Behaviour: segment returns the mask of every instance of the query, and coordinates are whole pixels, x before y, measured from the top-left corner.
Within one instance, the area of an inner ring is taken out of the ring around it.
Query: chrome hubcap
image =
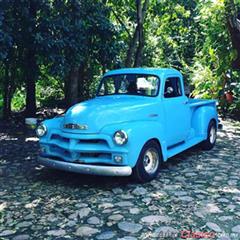
[[[150,148],[145,152],[144,156],[143,163],[144,168],[147,173],[152,174],[157,170],[159,163],[159,155],[156,149],[152,148]]]
[[[216,129],[213,125],[210,130],[210,136],[209,134],[210,143],[213,144],[214,144],[214,143],[216,139]]]

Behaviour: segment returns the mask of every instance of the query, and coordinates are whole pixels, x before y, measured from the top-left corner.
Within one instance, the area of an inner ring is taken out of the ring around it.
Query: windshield
[[[159,83],[159,79],[157,76],[144,74],[122,74],[118,75],[112,75],[104,77],[102,81],[101,82],[97,95],[100,96],[113,95],[118,94],[129,95],[154,96],[158,94]]]

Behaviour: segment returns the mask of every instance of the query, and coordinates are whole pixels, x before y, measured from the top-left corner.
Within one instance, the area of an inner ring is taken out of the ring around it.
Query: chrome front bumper
[[[132,168],[128,166],[104,166],[85,164],[74,163],[63,161],[54,160],[52,159],[38,156],[38,163],[44,166],[61,170],[79,173],[86,174],[98,175],[109,176],[130,176],[132,173]]]

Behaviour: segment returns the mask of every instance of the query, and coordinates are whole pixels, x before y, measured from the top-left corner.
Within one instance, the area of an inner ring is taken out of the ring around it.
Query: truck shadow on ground
[[[6,174],[2,174],[7,178],[10,172],[11,171],[17,175],[21,175],[30,184],[38,182],[60,186],[67,186],[73,188],[75,188],[86,185],[89,187],[100,188],[111,188],[119,186],[124,186],[130,184],[139,184],[130,177],[108,177],[102,176],[86,175],[69,172],[59,171],[57,170],[40,167],[36,161],[39,149],[38,142],[34,139],[34,135],[28,134],[18,129],[8,128],[2,128],[3,130],[0,134],[0,142],[1,146],[0,153],[1,160],[0,165],[1,168],[6,169]],[[197,145],[169,159],[162,165],[162,171],[166,172],[174,171],[178,171],[179,166],[183,161],[187,161],[191,164],[196,164],[196,158],[202,154],[200,147]],[[161,179],[161,174],[157,177]]]
[[[37,172],[38,178],[37,176],[38,181],[46,181],[54,184],[67,185],[73,187],[80,187],[78,186],[88,185],[88,187],[101,188],[107,187],[109,188],[118,187],[122,187],[129,184],[139,185],[142,184],[137,182],[131,177],[108,177],[102,176],[86,175],[62,171],[51,169],[44,168]],[[161,179],[161,172],[167,173],[172,171],[179,172],[182,168],[181,164],[188,163],[188,167],[192,167],[195,168],[199,162],[204,152],[201,148],[200,143],[170,158],[165,162],[163,163],[162,168],[159,175],[158,175],[157,179]],[[218,150],[222,148],[224,144],[224,139],[218,138],[217,142],[217,146],[215,146]],[[214,152],[208,151],[213,155],[217,157],[218,151]],[[224,133],[224,130],[220,130],[220,132]]]

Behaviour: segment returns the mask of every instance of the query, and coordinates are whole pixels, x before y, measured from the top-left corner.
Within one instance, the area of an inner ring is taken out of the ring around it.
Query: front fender
[[[44,136],[40,138],[40,143],[43,140],[48,139],[49,135],[50,137],[51,131],[52,131],[56,129],[60,129],[62,124],[63,118],[64,117],[55,117],[57,118],[47,119],[49,120],[45,120],[41,123],[44,124],[47,128],[47,132],[45,136],[44,134]]]
[[[164,131],[163,127],[159,122],[155,121],[135,121],[133,122],[127,122],[120,124],[115,124],[106,126],[102,128],[101,133],[109,135],[113,138],[114,133],[119,130],[123,130],[127,133],[128,137],[128,141],[125,145],[121,146],[120,146],[115,143],[116,147],[121,148],[123,147],[128,150],[128,162],[129,166],[133,167],[135,166],[141,150],[145,143],[151,139],[156,139],[159,141],[162,151],[163,159],[166,160],[167,156],[166,147],[166,143],[164,137]]]

